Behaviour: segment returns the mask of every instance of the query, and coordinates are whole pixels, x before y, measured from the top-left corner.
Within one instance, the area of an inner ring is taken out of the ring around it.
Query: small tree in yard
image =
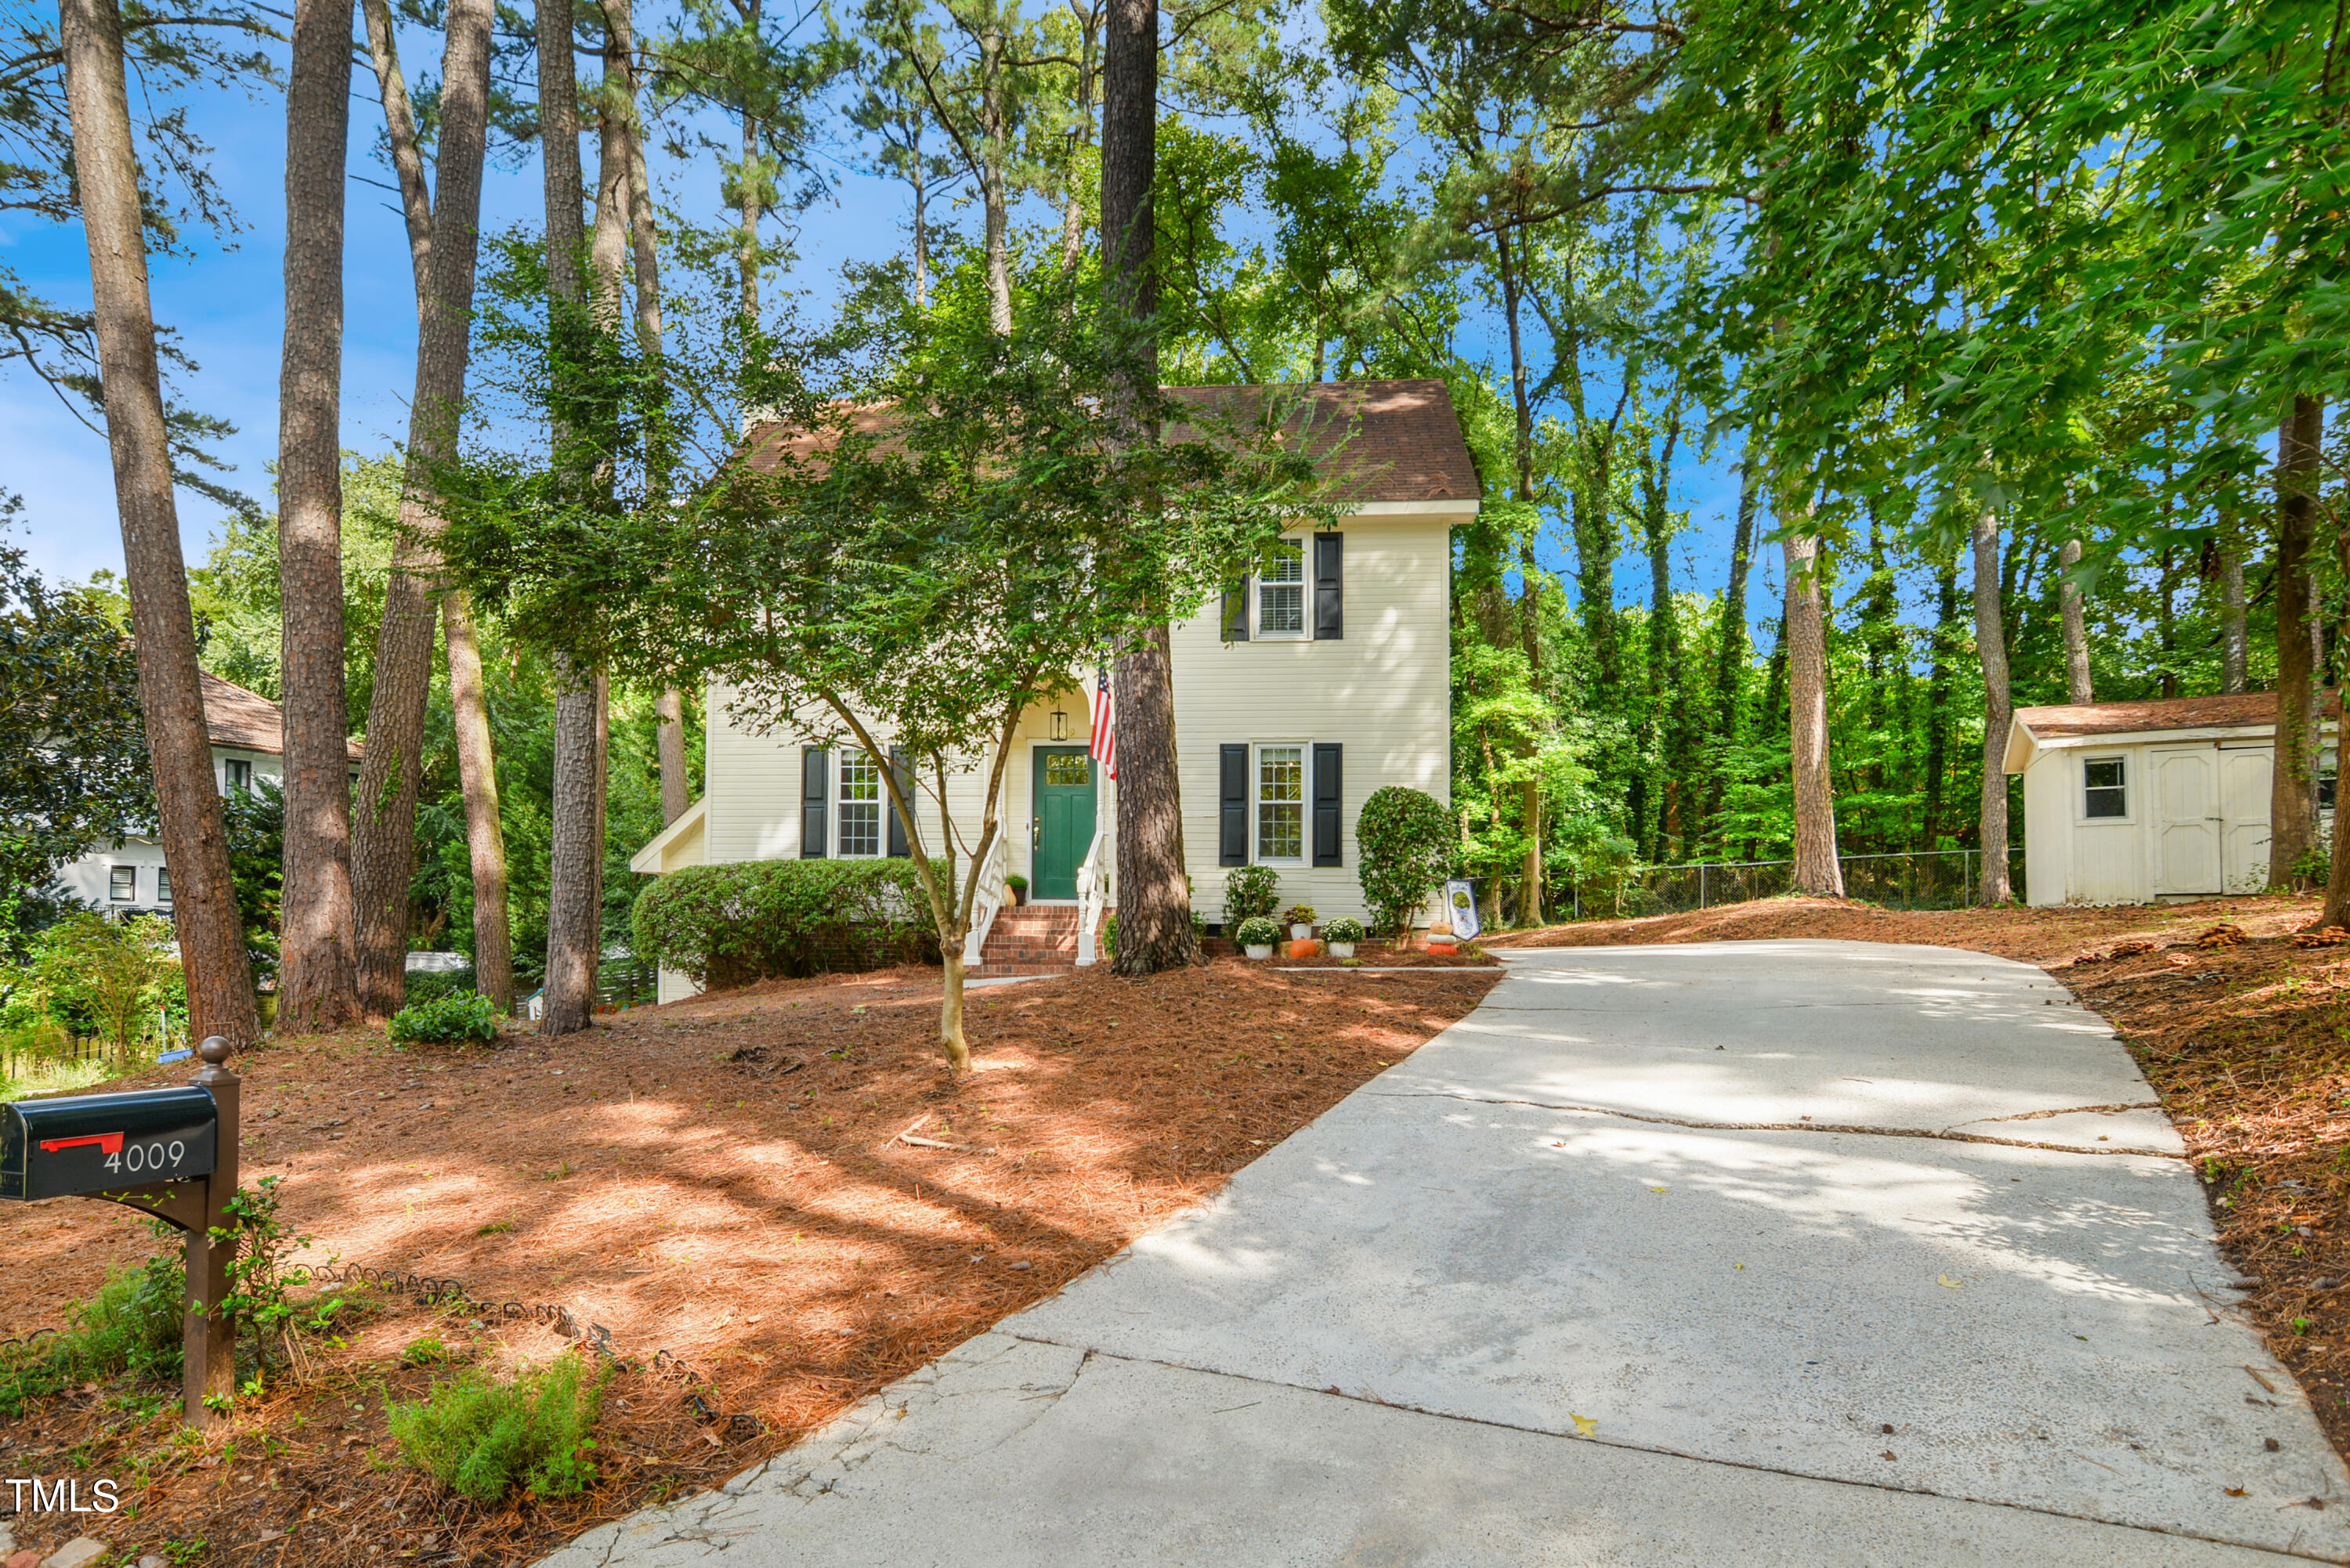
[[[1249,431],[1211,430],[1189,410],[1190,441],[1140,443],[1093,323],[1054,268],[1042,272],[1008,336],[950,289],[930,311],[899,301],[818,362],[829,384],[820,389],[775,367],[803,363],[738,318],[724,363],[696,369],[690,347],[673,348],[666,365],[681,407],[760,409],[748,452],[730,446],[671,507],[630,509],[586,527],[522,494],[480,492],[452,531],[456,555],[474,587],[549,636],[594,635],[571,651],[584,661],[668,682],[706,676],[732,688],[731,713],[751,728],[825,746],[852,744],[880,762],[879,776],[905,838],[945,967],[940,1042],[955,1072],[970,1064],[962,1022],[964,953],[1019,719],[1172,603],[1189,614],[1303,514],[1311,469],[1275,441],[1277,412]],[[977,807],[957,807],[953,780],[975,775]]]
[[[171,922],[148,915],[115,921],[93,911],[76,911],[43,934],[33,967],[54,1009],[85,1019],[107,1041],[120,1065],[129,1066],[133,1043],[144,1036],[179,970]]]
[[[1399,939],[1408,931],[1411,917],[1450,874],[1453,826],[1443,805],[1421,791],[1390,785],[1375,792],[1366,802],[1357,821],[1358,882],[1378,927]]]

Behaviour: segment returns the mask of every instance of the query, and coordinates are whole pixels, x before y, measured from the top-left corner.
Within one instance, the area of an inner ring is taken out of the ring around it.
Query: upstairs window
[[[1262,638],[1302,638],[1306,635],[1305,561],[1302,540],[1284,540],[1257,582],[1258,602],[1258,635]]]
[[[2085,790],[2084,816],[2088,819],[2124,819],[2127,815],[2126,761],[2119,757],[2084,760]]]
[[[130,866],[117,866],[109,868],[109,897],[112,901],[129,902],[134,900],[137,895],[137,868]]]
[[[172,899],[172,888],[170,873],[167,867],[157,867],[157,899],[159,903],[169,904]]]
[[[250,793],[252,788],[252,762],[245,760],[230,759],[224,763],[225,787],[228,791]]]
[[[879,763],[868,753],[858,751],[843,751],[839,765],[839,855],[845,857],[877,857],[881,854],[882,785]]]
[[[2322,771],[2317,781],[2317,799],[2319,811],[2329,812],[2335,810],[2337,795],[2337,781],[2336,763],[2329,759],[2322,763]]]
[[[1261,746],[1258,751],[1257,857],[1260,861],[1303,861],[1305,846],[1305,751],[1302,745]]]

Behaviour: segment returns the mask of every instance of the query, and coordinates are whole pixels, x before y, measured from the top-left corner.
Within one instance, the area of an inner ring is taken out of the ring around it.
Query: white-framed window
[[[2084,758],[2083,766],[2083,818],[2090,821],[2127,819],[2128,813],[2126,757],[2121,756]]]
[[[1276,551],[1255,580],[1256,637],[1262,639],[1304,639],[1308,635],[1305,544],[1301,536],[1283,538]]]
[[[132,866],[117,866],[109,868],[109,897],[112,901],[124,902],[134,901],[137,896],[137,868]]]
[[[168,867],[159,867],[156,871],[157,882],[157,902],[163,904],[171,903],[172,899],[171,878]]]
[[[252,792],[253,764],[249,760],[229,759],[224,762],[224,792]]]
[[[883,788],[879,765],[870,754],[859,750],[843,750],[839,754],[837,854],[843,857],[878,857],[882,854]]]
[[[1254,779],[1256,858],[1259,862],[1303,864],[1306,857],[1306,825],[1307,764],[1312,749],[1305,743],[1262,744],[1256,748]]]

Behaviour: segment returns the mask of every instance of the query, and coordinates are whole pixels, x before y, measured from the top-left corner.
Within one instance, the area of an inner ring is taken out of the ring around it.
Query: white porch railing
[[[1075,877],[1079,907],[1076,964],[1079,967],[1089,967],[1097,961],[1097,932],[1107,901],[1109,880],[1100,862],[1105,831],[1097,826],[1086,857]]]
[[[981,867],[972,921],[965,938],[963,958],[966,966],[975,967],[981,963],[984,944],[1005,899],[1009,858],[1008,839],[1000,822],[994,828],[981,857]]]

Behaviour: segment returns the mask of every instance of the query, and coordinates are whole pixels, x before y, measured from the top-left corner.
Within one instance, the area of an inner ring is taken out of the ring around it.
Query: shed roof
[[[1444,383],[1434,378],[1333,382],[1166,387],[1165,394],[1177,404],[1215,410],[1236,421],[1256,419],[1269,397],[1295,400],[1284,412],[1284,427],[1304,435],[1307,450],[1332,482],[1336,499],[1360,503],[1461,502],[1473,508],[1482,489]],[[789,450],[806,455],[828,443],[826,437],[791,431],[772,421],[754,429],[751,462],[754,467],[772,468],[774,451]],[[855,410],[850,421],[861,433],[877,434],[886,428],[891,411],[884,405],[868,405]],[[1184,438],[1179,426],[1169,433]]]
[[[199,677],[209,736],[213,745],[282,755],[284,751],[284,711],[277,703],[201,669]],[[357,742],[347,742],[348,757],[355,762],[363,758],[363,748]]]
[[[2016,710],[2015,720],[2038,740],[2193,729],[2273,726],[2276,716],[2276,693],[2272,691],[2083,704],[2032,707]]]

